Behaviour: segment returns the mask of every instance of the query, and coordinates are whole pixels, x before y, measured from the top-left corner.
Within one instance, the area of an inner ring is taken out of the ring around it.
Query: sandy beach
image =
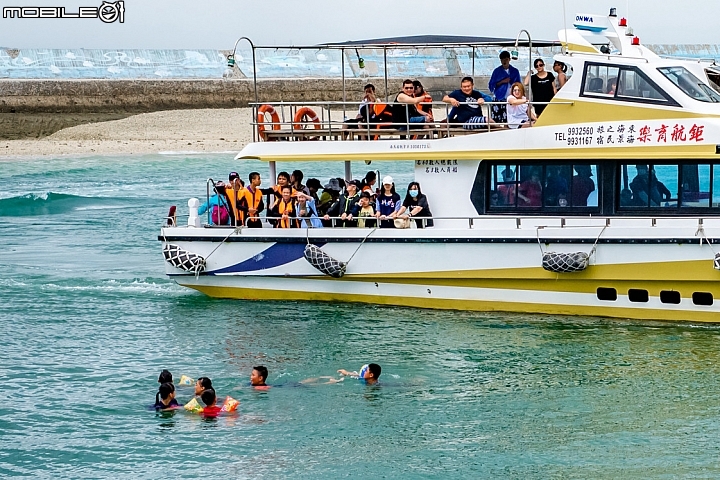
[[[94,155],[119,154],[143,154],[163,152],[237,152],[252,139],[251,108],[231,109],[203,109],[162,111],[133,115],[122,119],[78,125],[62,129],[42,138],[30,138],[11,140],[0,140],[0,159],[22,156]]]

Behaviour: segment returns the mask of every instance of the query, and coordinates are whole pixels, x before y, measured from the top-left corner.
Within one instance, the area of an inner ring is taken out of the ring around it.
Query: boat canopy
[[[461,36],[453,35],[416,35],[410,36],[387,37],[375,39],[357,40],[335,43],[329,43],[319,45],[324,48],[344,48],[348,47],[359,48],[375,48],[383,46],[391,47],[410,46],[414,47],[449,46],[505,46],[509,47],[517,45],[520,46],[526,46],[528,42],[523,40],[516,43],[516,39],[493,37]],[[534,40],[532,42],[533,47],[560,47],[560,41]]]

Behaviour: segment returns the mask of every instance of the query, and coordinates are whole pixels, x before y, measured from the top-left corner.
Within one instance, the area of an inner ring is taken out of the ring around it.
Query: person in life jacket
[[[414,97],[415,88],[412,80],[406,78],[403,82],[402,91],[398,93],[394,100],[393,119],[394,126],[399,130],[408,130],[408,124],[424,124],[432,121],[428,113],[418,110],[417,105],[426,101],[424,97]]]
[[[423,112],[429,115],[428,121],[430,122],[434,121],[433,113],[431,104],[433,100],[430,94],[425,91],[422,84],[418,79],[413,81],[414,90],[414,94],[415,98],[423,98],[423,103],[417,105],[418,112]]]
[[[244,226],[248,210],[248,202],[245,193],[245,188],[244,183],[240,178],[238,172],[231,172],[229,175],[229,188],[226,188],[226,192],[231,208],[232,225],[237,226]]]
[[[248,178],[249,182],[247,187],[244,191],[247,208],[248,208],[246,222],[246,226],[250,228],[262,228],[262,224],[259,215],[264,210],[263,193],[260,188],[261,182],[261,175],[257,172],[251,172]]]
[[[326,220],[330,220],[330,217],[340,217],[340,220],[334,220],[334,226],[349,227],[357,227],[357,221],[353,218],[352,213],[358,202],[359,198],[359,194],[360,182],[357,180],[352,180],[347,183],[346,189],[347,191],[339,197],[338,201],[330,208],[324,218]]]
[[[298,220],[296,219],[297,215],[296,201],[292,195],[292,188],[290,185],[286,185],[281,188],[281,197],[269,211],[269,215],[278,219],[274,223],[275,228],[299,228]]]

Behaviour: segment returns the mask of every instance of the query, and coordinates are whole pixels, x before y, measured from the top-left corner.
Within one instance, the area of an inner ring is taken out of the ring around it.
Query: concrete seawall
[[[155,80],[0,80],[0,113],[38,114],[47,113],[125,113],[130,114],[175,109],[212,108],[232,108],[246,106],[255,100],[253,83],[251,79]],[[258,95],[260,102],[278,101],[297,102],[328,101],[343,101],[343,87],[341,79],[264,79],[258,81]],[[373,82],[381,99],[385,96],[383,78],[346,78],[346,101],[358,102],[362,94],[362,86]],[[444,94],[459,87],[460,76],[420,78],[435,100],[440,100]],[[388,79],[388,89],[392,96],[399,91],[402,79]],[[476,88],[487,90],[487,76],[476,79]]]

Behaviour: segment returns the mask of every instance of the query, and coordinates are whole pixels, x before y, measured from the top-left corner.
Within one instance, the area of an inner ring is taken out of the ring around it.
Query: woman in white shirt
[[[521,82],[515,82],[510,89],[510,94],[507,99],[508,104],[507,111],[508,127],[514,129],[527,127],[532,125],[537,118],[532,110],[528,108],[528,101],[525,95],[525,88]]]

